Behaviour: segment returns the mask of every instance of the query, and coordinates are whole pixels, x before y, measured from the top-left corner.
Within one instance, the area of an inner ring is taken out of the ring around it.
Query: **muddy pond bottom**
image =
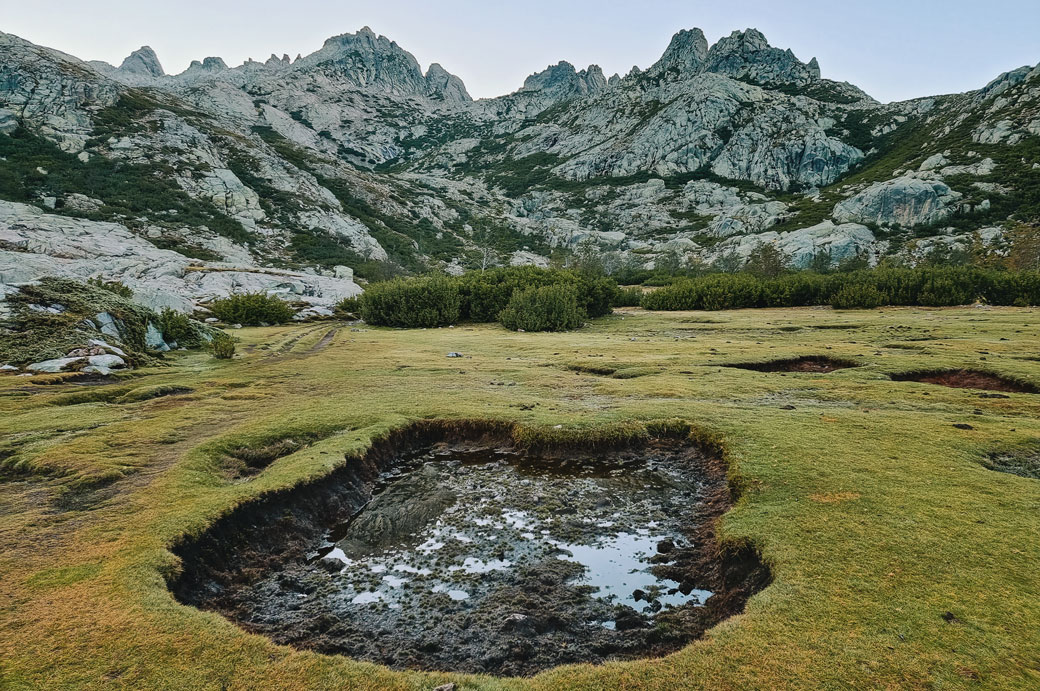
[[[680,517],[697,499],[699,484],[685,470],[664,464],[634,462],[610,466],[589,462],[517,464],[515,455],[504,452],[445,450],[425,456],[419,466],[386,479],[386,485],[355,518],[331,530],[327,548],[313,567],[335,575],[336,597],[357,609],[355,615],[419,632],[428,625],[413,610],[477,609],[504,586],[537,574],[609,605],[621,605],[646,614],[689,603],[702,604],[712,593],[654,575],[653,566],[665,555],[686,544]],[[614,607],[599,607],[593,624],[615,628]]]
[[[311,545],[287,545],[285,552],[300,555],[283,561],[268,553],[262,569],[247,569],[249,583],[235,582],[209,603],[246,627],[286,644],[378,662],[392,667],[525,675],[568,662],[594,662],[660,655],[680,648],[740,605],[712,557],[713,521],[723,508],[724,478],[717,470],[712,473],[698,451],[687,448],[659,448],[614,452],[605,457],[533,458],[510,450],[443,445],[400,460],[368,485],[360,502],[317,535]],[[247,564],[256,560],[257,546],[244,541],[237,556],[233,545],[227,559]]]

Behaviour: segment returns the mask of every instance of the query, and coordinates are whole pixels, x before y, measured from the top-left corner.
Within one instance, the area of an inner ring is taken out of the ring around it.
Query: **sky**
[[[415,55],[424,69],[433,61],[462,78],[473,97],[493,97],[517,90],[527,76],[565,59],[580,68],[595,63],[608,75],[655,63],[677,30],[700,27],[711,43],[734,30],[754,27],[762,31],[774,46],[791,49],[802,60],[818,57],[824,78],[851,82],[884,102],[980,88],[1003,71],[1040,62],[1040,0],[872,0],[864,3],[839,0],[684,0],[642,0],[634,3],[609,0],[526,0],[519,2],[476,0],[399,0],[318,2],[314,0],[253,0],[246,2],[203,0],[47,0],[0,0],[0,30],[87,60],[99,59],[118,65],[132,50],[150,44],[168,73],[181,72],[194,59],[220,55],[231,67],[251,58],[264,61],[271,53],[306,54],[320,48],[326,38],[369,26]]]

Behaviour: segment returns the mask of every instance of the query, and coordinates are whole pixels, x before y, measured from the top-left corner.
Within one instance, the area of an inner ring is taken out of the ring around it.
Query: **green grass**
[[[0,478],[0,675],[4,688],[295,689],[428,689],[453,680],[463,689],[764,688],[1034,689],[1040,684],[1040,540],[1040,481],[987,469],[992,454],[1036,449],[1040,434],[1040,396],[981,397],[979,392],[888,380],[889,374],[918,368],[979,368],[1040,382],[1040,311],[1025,308],[965,309],[890,308],[855,312],[812,309],[657,314],[627,309],[572,334],[517,334],[492,325],[410,331],[374,328],[358,332],[329,323],[242,330],[237,358],[220,362],[203,353],[176,353],[169,366],[138,370],[132,388],[183,386],[191,395],[136,398],[119,383],[120,395],[70,407],[52,404],[75,386],[39,386],[17,377],[0,377]],[[774,583],[750,600],[747,610],[681,651],[659,660],[558,668],[526,680],[398,671],[281,646],[243,631],[219,616],[179,605],[164,587],[164,576],[178,567],[168,547],[182,535],[199,531],[239,502],[328,473],[388,431],[420,419],[491,420],[518,425],[521,438],[574,440],[622,437],[684,421],[704,435],[722,440],[741,499],[720,525],[724,540],[753,542],[773,570]],[[220,464],[228,450],[262,447],[289,437],[308,442],[244,482],[228,481]],[[721,366],[812,354],[856,360],[864,366],[825,374],[766,374]],[[566,370],[576,363],[619,373],[641,368],[635,379]],[[920,350],[885,348],[892,342],[913,342]],[[449,350],[465,353],[466,360],[447,360]]]

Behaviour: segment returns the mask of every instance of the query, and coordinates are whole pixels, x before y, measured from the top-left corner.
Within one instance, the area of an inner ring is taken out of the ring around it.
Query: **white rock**
[[[162,332],[151,322],[147,323],[145,337],[145,344],[149,349],[164,352],[169,351],[170,347],[165,341]]]
[[[44,373],[58,373],[66,370],[72,365],[86,362],[86,358],[80,357],[74,357],[70,358],[66,357],[43,361],[27,365],[26,369],[33,372]]]
[[[875,223],[879,225],[909,227],[935,223],[943,220],[954,212],[956,203],[962,196],[941,182],[931,182],[908,177],[901,177],[886,182],[876,183],[854,196],[837,204],[833,211],[833,219],[840,223]]]
[[[103,348],[110,351],[115,354],[122,357],[126,357],[125,351],[102,340],[98,339],[90,339],[87,343],[91,346]]]

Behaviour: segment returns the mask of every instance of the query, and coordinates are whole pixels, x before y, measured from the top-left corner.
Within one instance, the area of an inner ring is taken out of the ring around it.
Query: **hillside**
[[[1025,67],[1003,74],[979,91],[882,105],[851,84],[822,79],[819,64],[773,46],[755,29],[734,33],[709,46],[701,30],[679,31],[655,65],[607,78],[595,64],[579,71],[565,61],[532,76],[512,95],[473,101],[461,80],[436,63],[424,72],[409,52],[368,29],[328,39],[315,54],[229,66],[210,56],[177,75],[166,75],[154,51],[143,46],[118,67],[73,57],[2,33],[0,41],[0,283],[13,286],[48,274],[124,281],[155,302],[184,309],[229,291],[251,289],[283,292],[322,306],[361,290],[355,282],[439,268],[452,272],[482,264],[545,263],[583,246],[594,247],[611,267],[702,262],[738,266],[759,244],[774,244],[797,266],[907,254],[986,243],[1000,252],[1008,228],[1040,219],[1040,69]]]

